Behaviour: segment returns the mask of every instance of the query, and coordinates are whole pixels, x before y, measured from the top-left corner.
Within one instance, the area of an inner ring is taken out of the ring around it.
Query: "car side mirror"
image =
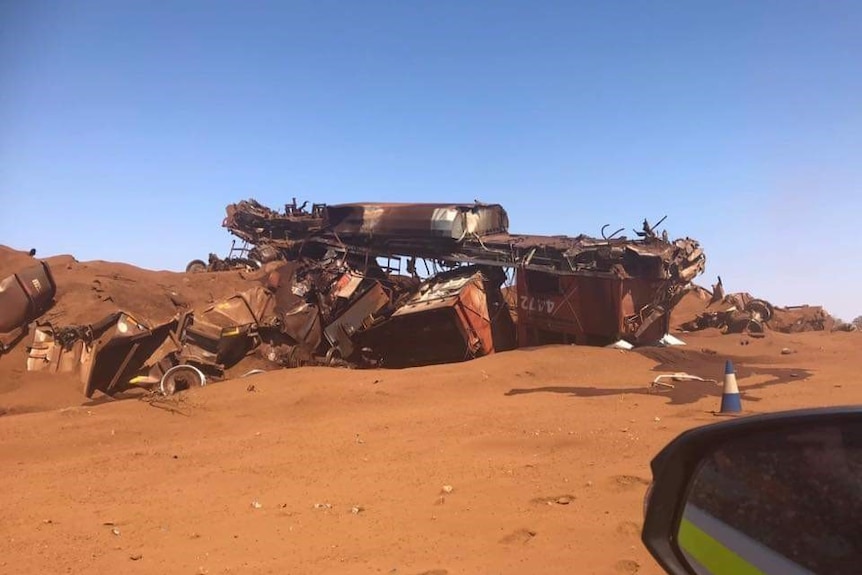
[[[656,560],[672,575],[741,575],[862,574],[862,406],[794,411],[750,417],[706,426],[682,433],[652,460],[653,482],[646,496],[643,541]]]

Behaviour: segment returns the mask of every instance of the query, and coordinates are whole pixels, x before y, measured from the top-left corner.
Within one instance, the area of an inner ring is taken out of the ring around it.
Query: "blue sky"
[[[500,202],[509,210],[512,232],[598,235],[602,224],[630,228],[665,215],[669,235],[699,238],[709,255],[705,286],[721,275],[728,291],[748,291],[779,304],[818,303],[847,320],[862,313],[859,221],[862,207],[862,2],[645,2],[281,1],[71,1],[5,0],[0,11],[0,243],[47,254],[70,253],[81,259],[125,261],[153,269],[182,269],[188,260],[229,249],[231,236],[220,227],[226,204],[250,197],[277,207],[294,197],[320,202],[381,201]]]

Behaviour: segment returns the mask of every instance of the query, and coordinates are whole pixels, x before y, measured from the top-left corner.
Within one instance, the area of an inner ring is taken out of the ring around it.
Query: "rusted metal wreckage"
[[[228,206],[224,225],[232,234],[257,247],[266,246],[270,259],[290,259],[304,255],[314,258],[331,251],[367,258],[408,258],[408,272],[415,272],[416,259],[430,260],[444,267],[468,264],[516,270],[518,345],[525,346],[551,343],[605,344],[622,338],[636,344],[656,342],[668,331],[669,313],[693,278],[704,270],[705,256],[697,241],[687,238],[670,242],[645,221],[636,238],[612,237],[509,235],[507,214],[499,204],[349,204],[329,206],[316,203],[308,213],[294,203],[280,213],[251,200]]]
[[[165,393],[222,377],[252,352],[275,366],[292,367],[309,364],[399,367],[465,360],[516,347],[550,343],[607,344],[623,339],[633,344],[654,343],[668,332],[670,311],[704,267],[705,257],[697,242],[687,238],[671,242],[646,222],[633,241],[613,234],[609,238],[509,235],[507,212],[498,204],[314,204],[309,211],[293,202],[280,213],[251,200],[229,205],[223,227],[251,246],[261,285],[204,309],[185,312],[166,323],[151,327],[122,311],[92,326],[38,327],[27,368],[78,371],[88,397],[98,390],[111,395],[134,385],[157,386]],[[517,329],[503,289],[507,270],[514,270]],[[417,260],[425,264],[425,276],[419,274]]]
[[[713,328],[720,330],[723,334],[748,334],[754,336],[761,335],[768,330],[786,333],[794,333],[810,331],[854,331],[853,326],[834,318],[821,306],[807,305],[780,307],[744,292],[726,294],[720,276],[717,283],[712,286],[712,293],[706,310],[680,326],[683,331],[690,332]]]

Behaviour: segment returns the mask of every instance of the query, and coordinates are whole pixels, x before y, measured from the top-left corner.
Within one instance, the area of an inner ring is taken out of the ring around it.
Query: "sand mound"
[[[720,380],[726,358],[735,362],[746,413],[858,401],[862,363],[860,333],[773,333],[758,339],[706,330],[683,335],[686,348],[646,348],[637,352],[570,346],[519,349],[463,363],[399,370],[291,369],[206,386],[163,399],[87,402],[76,379],[25,371],[26,340],[0,359],[0,431],[4,452],[0,569],[13,566],[16,573],[74,572],[197,573],[570,573],[662,573],[639,541],[644,493],[650,477],[649,459],[681,430],[714,421],[722,386],[711,382],[677,382],[673,389],[655,390],[649,385],[657,373],[687,372]],[[56,304],[44,318],[62,324],[94,322],[119,307],[152,321],[170,318],[181,305],[200,306],[247,288],[252,282],[233,272],[194,275],[148,270],[110,262],[78,262],[68,255],[49,258],[59,287]],[[673,324],[681,324],[704,310],[709,299],[692,292],[674,312]],[[33,263],[27,254],[0,246],[0,274]]]

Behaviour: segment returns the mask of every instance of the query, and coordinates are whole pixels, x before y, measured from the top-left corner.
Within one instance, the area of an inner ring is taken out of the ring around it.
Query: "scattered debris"
[[[658,346],[667,347],[681,346],[685,346],[687,344],[680,339],[670,334],[665,334],[657,343]]]
[[[651,387],[666,387],[672,389],[676,386],[673,385],[662,380],[669,379],[676,382],[689,381],[695,381],[717,383],[719,382],[714,379],[708,379],[685,373],[680,372],[672,374],[662,374],[656,377],[652,382]],[[654,420],[659,421],[659,417]]]
[[[634,345],[623,339],[619,340],[604,347],[613,349],[628,350],[634,349]]]
[[[681,324],[682,329],[689,332],[712,328],[717,328],[726,334],[735,333],[743,333],[755,338],[762,337],[767,330],[785,333],[794,333],[812,331],[847,331],[852,330],[851,324],[846,324],[834,318],[820,306],[809,305],[778,307],[765,300],[755,298],[747,293],[736,293],[725,295],[720,276],[718,283],[714,285],[707,307],[716,307],[720,309],[704,311],[694,318]]]
[[[705,312],[697,316],[694,320],[684,323],[681,327],[686,331],[696,331],[709,328],[718,328],[724,333],[763,333],[767,324],[774,314],[774,306],[765,300],[755,299],[747,294],[732,294],[723,298],[719,304],[725,307],[720,311]]]
[[[185,269],[186,273],[218,272],[233,270],[254,271],[260,269],[264,264],[274,259],[272,250],[259,249],[249,246],[247,242],[243,242],[240,246],[236,246],[236,239],[231,244],[229,255],[223,259],[214,253],[210,253],[207,262],[197,259],[188,263]]]

